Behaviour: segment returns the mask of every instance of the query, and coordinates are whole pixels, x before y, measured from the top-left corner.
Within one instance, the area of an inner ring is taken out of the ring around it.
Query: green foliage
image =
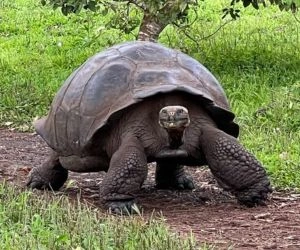
[[[66,196],[52,195],[48,193],[43,193],[38,196],[31,192],[27,191],[23,192],[4,183],[0,184],[0,221],[1,225],[0,230],[0,250],[7,250],[38,249],[48,249],[57,250],[61,249],[94,250],[128,250],[141,249],[150,250],[154,249],[161,250],[169,249],[178,250],[189,250],[196,249],[196,244],[192,237],[185,240],[181,239],[175,234],[170,232],[161,218],[151,218],[147,219],[141,216],[130,217],[124,218],[111,216],[102,213],[97,209],[76,201],[71,204]]]
[[[61,8],[62,14],[67,15],[73,13],[77,14],[83,9],[87,9],[98,13],[102,16],[110,15],[113,13],[114,17],[106,25],[106,27],[119,29],[128,34],[140,25],[143,15],[150,15],[153,20],[159,20],[159,22],[169,24],[173,22],[180,23],[186,23],[188,18],[188,10],[197,6],[197,0],[180,0],[174,1],[166,0],[156,1],[158,0],[146,1],[137,0],[131,1],[118,1],[108,0],[104,1],[84,0],[40,0],[43,5],[50,4],[54,9]],[[134,11],[134,15],[130,14]]]
[[[240,17],[240,10],[235,8],[235,5],[240,2],[242,2],[244,8],[245,7],[251,6],[255,9],[258,10],[260,5],[264,6],[266,8],[267,4],[265,0],[231,0],[230,7],[227,7],[223,9],[223,14],[224,12],[223,18],[227,16],[228,15],[230,15],[234,20]],[[278,5],[279,9],[288,11],[290,10],[295,13],[300,5],[300,1],[298,0],[290,0],[286,1],[278,0],[269,0],[269,2],[273,5]]]
[[[114,21],[116,27],[128,33],[128,25],[130,32],[131,31],[138,26],[140,22],[136,21],[129,23],[129,17],[130,9],[138,9],[145,14],[151,15],[153,19],[155,18],[159,19],[162,23],[172,24],[173,23],[190,23],[188,19],[188,11],[195,11],[196,13],[201,1],[195,0],[178,0],[174,1],[168,0],[151,0],[147,1],[141,0],[121,0],[117,1],[111,0],[102,1],[96,0],[40,0],[43,5],[49,4],[53,6],[53,9],[61,8],[62,13],[65,15],[72,13],[78,13],[83,9],[88,9],[95,12],[98,11],[100,15],[105,15],[111,11],[113,11],[118,15]],[[228,2],[229,6],[223,9],[223,18],[229,15],[234,19],[240,18],[240,9],[235,8],[237,3],[241,2],[244,8],[251,6],[258,10],[260,5],[266,7],[267,5],[266,0],[232,0]],[[280,10],[296,12],[300,4],[300,0],[269,0],[270,4],[278,6]],[[201,0],[203,3],[205,0]],[[126,21],[124,26],[124,20]]]
[[[104,1],[90,0],[41,0],[42,5],[51,4],[54,9],[61,7],[62,12],[65,16],[71,13],[79,13],[82,8],[91,10],[92,11],[97,11],[101,5],[105,7],[107,12],[110,9],[114,9],[119,4],[125,4],[129,5],[131,4],[135,5],[141,9],[153,14],[155,14],[160,11],[166,9],[170,10],[170,6],[174,6],[174,1],[178,8],[177,8],[183,15],[187,9],[188,11],[189,5],[197,5],[199,4],[197,0],[179,0],[175,1],[165,0],[152,0],[148,1],[140,0],[135,0],[131,1],[127,0],[121,0],[117,1],[109,0]],[[270,3],[279,6],[280,10],[289,10],[296,11],[298,6],[300,5],[300,0],[269,0]],[[267,5],[265,0],[231,0],[230,5],[233,6],[238,2],[242,2],[244,7],[252,6],[256,9],[258,9],[260,4],[264,6]]]
[[[148,1],[136,0],[131,1],[125,0],[114,1],[112,0],[101,1],[89,0],[41,0],[42,5],[50,4],[54,9],[61,8],[63,14],[67,15],[71,13],[79,13],[83,9],[88,9],[92,11],[96,11],[103,7],[105,8],[107,13],[110,9],[116,11],[116,8],[118,8],[118,5],[134,5],[142,10],[155,15],[159,12],[163,10],[164,13],[167,8],[170,12],[173,8],[173,6],[176,6],[180,13],[184,13],[187,9],[189,5],[196,5],[198,0],[178,0],[174,1],[166,0],[159,0],[161,1],[153,0]]]

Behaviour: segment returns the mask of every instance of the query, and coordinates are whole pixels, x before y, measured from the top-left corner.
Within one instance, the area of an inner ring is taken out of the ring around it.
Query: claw
[[[258,190],[254,188],[252,189],[245,190],[242,192],[237,192],[236,195],[239,202],[244,205],[248,207],[253,207],[257,205],[261,205],[262,206],[266,205],[266,201],[268,197],[268,193],[270,193],[272,192],[272,188],[269,186],[266,187],[262,188],[259,188],[263,190]]]
[[[188,177],[187,176],[184,176],[180,177],[177,181],[177,183],[175,183],[175,187],[177,184],[178,189],[186,189],[191,190],[195,188],[194,185],[193,181]]]
[[[32,189],[36,189],[45,190],[45,189],[50,190],[58,190],[63,184],[66,181],[68,174],[66,170],[62,168],[58,168],[58,169],[53,168],[49,171],[43,171],[44,169],[42,168],[36,167],[32,169],[28,175],[28,180],[26,184],[26,186]]]
[[[47,189],[47,185],[40,175],[38,170],[37,168],[33,168],[29,173],[28,175],[28,179],[26,183],[26,186],[32,189],[38,189],[42,190],[43,189]]]
[[[171,188],[172,189],[183,190],[188,189],[186,190],[191,190],[195,188],[193,181],[188,177],[184,175],[178,178],[171,182],[172,183],[166,182],[158,183],[156,187],[160,189],[167,189]]]
[[[122,215],[128,215],[137,214],[139,213],[139,209],[134,200],[126,200],[124,201],[112,201],[106,202],[106,206],[107,206],[109,212],[113,214]]]

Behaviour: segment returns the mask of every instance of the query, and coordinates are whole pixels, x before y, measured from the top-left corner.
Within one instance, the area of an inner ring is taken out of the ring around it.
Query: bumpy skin
[[[59,161],[59,157],[57,153],[52,151],[48,159],[44,164],[39,167],[37,167],[33,168],[28,177],[27,186],[31,187],[32,188],[57,190],[62,187],[65,181],[67,180],[68,176],[68,171],[64,168],[62,166]]]
[[[111,212],[118,214],[125,214],[133,212],[134,199],[136,194],[147,177],[147,159],[142,146],[139,140],[132,136],[124,138],[119,149],[113,154],[108,172],[102,184],[100,193],[105,204]]]
[[[202,127],[202,136],[200,137],[201,145],[207,159],[209,167],[221,186],[230,191],[236,196],[239,202],[247,206],[263,205],[267,197],[268,193],[272,191],[269,180],[264,169],[261,164],[257,161],[253,155],[243,148],[235,138],[219,130],[212,127]]]

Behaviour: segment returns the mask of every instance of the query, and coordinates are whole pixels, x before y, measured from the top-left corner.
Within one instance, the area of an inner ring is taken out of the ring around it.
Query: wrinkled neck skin
[[[169,147],[171,149],[178,149],[183,143],[183,138],[184,130],[180,131],[176,130],[169,130],[167,131],[168,135]]]
[[[197,157],[201,154],[200,142],[199,142],[203,126],[209,126],[216,127],[215,123],[198,103],[192,102],[190,96],[171,94],[146,100],[130,108],[123,114],[119,120],[114,123],[109,132],[105,145],[107,146],[106,150],[109,157],[111,157],[117,150],[122,143],[126,143],[126,138],[133,136],[140,140],[143,146],[149,161],[155,160],[156,156],[163,150],[168,150],[170,154],[173,154],[169,150],[178,149],[186,151],[189,156]],[[183,137],[177,130],[171,137],[166,130],[160,126],[158,122],[159,112],[162,108],[169,105],[180,105],[186,107],[189,111],[191,123],[183,132]]]

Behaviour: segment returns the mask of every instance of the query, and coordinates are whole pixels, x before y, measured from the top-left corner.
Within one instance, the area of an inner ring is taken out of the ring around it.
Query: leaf
[[[61,235],[56,238],[56,242],[61,242],[59,243],[66,242],[69,238],[67,234],[63,234]]]
[[[252,1],[251,3],[254,8],[258,10],[259,8],[257,0]]]
[[[251,0],[244,0],[243,2],[243,6],[246,7],[247,7],[251,4]]]
[[[236,16],[234,11],[235,10],[231,8],[229,12],[229,13],[232,18],[232,19],[236,20]]]
[[[179,5],[181,6],[179,7],[181,12],[184,12],[188,6],[189,5],[185,2],[183,2]]]
[[[46,4],[46,0],[41,0],[41,3],[44,7]]]
[[[222,17],[223,20],[229,13],[229,9],[227,8],[225,8],[222,10],[224,14]]]
[[[90,10],[95,12],[97,10],[96,5],[96,1],[90,1],[87,6],[88,10],[89,8]]]
[[[284,4],[279,4],[279,8],[281,11],[284,10],[285,7]]]
[[[61,8],[62,13],[66,16],[71,13],[74,13],[75,11],[75,10],[74,6],[66,4],[64,4]]]
[[[4,125],[6,126],[10,126],[14,123],[9,121],[7,122],[5,122]]]
[[[73,12],[77,14],[80,12],[83,6],[83,4],[80,0],[80,2],[78,2],[75,4]]]
[[[103,16],[106,16],[108,13],[108,8],[104,8],[101,12],[102,17]]]
[[[266,2],[263,0],[261,0],[262,5],[265,7],[267,7]]]
[[[67,189],[71,188],[76,187],[76,181],[72,180],[68,181],[68,182],[66,186]]]
[[[226,13],[222,16],[222,20],[223,19],[228,15],[228,12]]]
[[[60,7],[60,4],[58,3],[54,3],[53,6],[54,11],[55,10]]]
[[[294,14],[298,9],[298,7],[297,6],[300,6],[300,3],[296,6],[296,5],[294,2],[291,6],[291,10]]]
[[[68,10],[66,5],[65,5],[61,7],[61,12],[62,10],[63,15],[67,16],[68,14]]]

